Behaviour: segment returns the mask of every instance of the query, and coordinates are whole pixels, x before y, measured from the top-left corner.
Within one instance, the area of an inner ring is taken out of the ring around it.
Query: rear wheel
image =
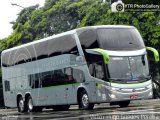
[[[130,101],[122,101],[118,102],[118,105],[123,108],[124,107],[128,107],[130,103]]]
[[[82,91],[80,95],[79,106],[79,108],[86,109],[86,110],[93,109],[94,108],[94,104],[93,103],[89,103],[89,99],[88,95],[86,91]]]
[[[27,112],[27,109],[26,104],[22,97],[19,97],[17,104],[18,108],[18,112],[23,112],[21,113],[26,112]]]
[[[29,96],[27,100],[27,107],[29,112],[41,112],[42,111],[42,107],[36,107],[33,105],[33,101],[31,96]]]

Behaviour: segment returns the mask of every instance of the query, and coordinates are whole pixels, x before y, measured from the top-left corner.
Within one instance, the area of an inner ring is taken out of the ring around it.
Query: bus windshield
[[[144,55],[142,56],[126,57],[110,57],[110,63],[108,64],[109,78],[112,81],[129,82],[141,81],[148,80],[150,78],[149,75],[149,71],[147,59],[146,55]]]
[[[101,48],[108,50],[137,50],[141,49],[145,47],[141,36],[137,30],[133,28],[100,28],[102,29],[97,29],[97,32],[99,44]]]

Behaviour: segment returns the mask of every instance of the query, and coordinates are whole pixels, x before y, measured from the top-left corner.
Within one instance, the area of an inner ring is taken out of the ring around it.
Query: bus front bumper
[[[149,89],[142,91],[133,91],[135,90],[131,91],[127,91],[127,88],[125,92],[125,88],[124,91],[110,90],[109,92],[110,102],[119,101],[133,100],[148,99],[152,98],[153,96],[153,92],[151,87],[150,89]]]

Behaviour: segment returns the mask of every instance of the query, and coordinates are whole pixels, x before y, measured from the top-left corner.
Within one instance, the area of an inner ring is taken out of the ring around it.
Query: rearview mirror
[[[149,52],[150,51],[152,55],[153,53],[154,59],[155,62],[159,62],[159,55],[158,51],[154,48],[150,47],[146,47],[147,52]]]

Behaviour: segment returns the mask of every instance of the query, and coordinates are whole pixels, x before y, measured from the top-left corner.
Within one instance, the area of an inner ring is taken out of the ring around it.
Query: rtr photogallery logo
[[[120,0],[111,4],[111,8],[112,12],[124,12],[124,3]]]

